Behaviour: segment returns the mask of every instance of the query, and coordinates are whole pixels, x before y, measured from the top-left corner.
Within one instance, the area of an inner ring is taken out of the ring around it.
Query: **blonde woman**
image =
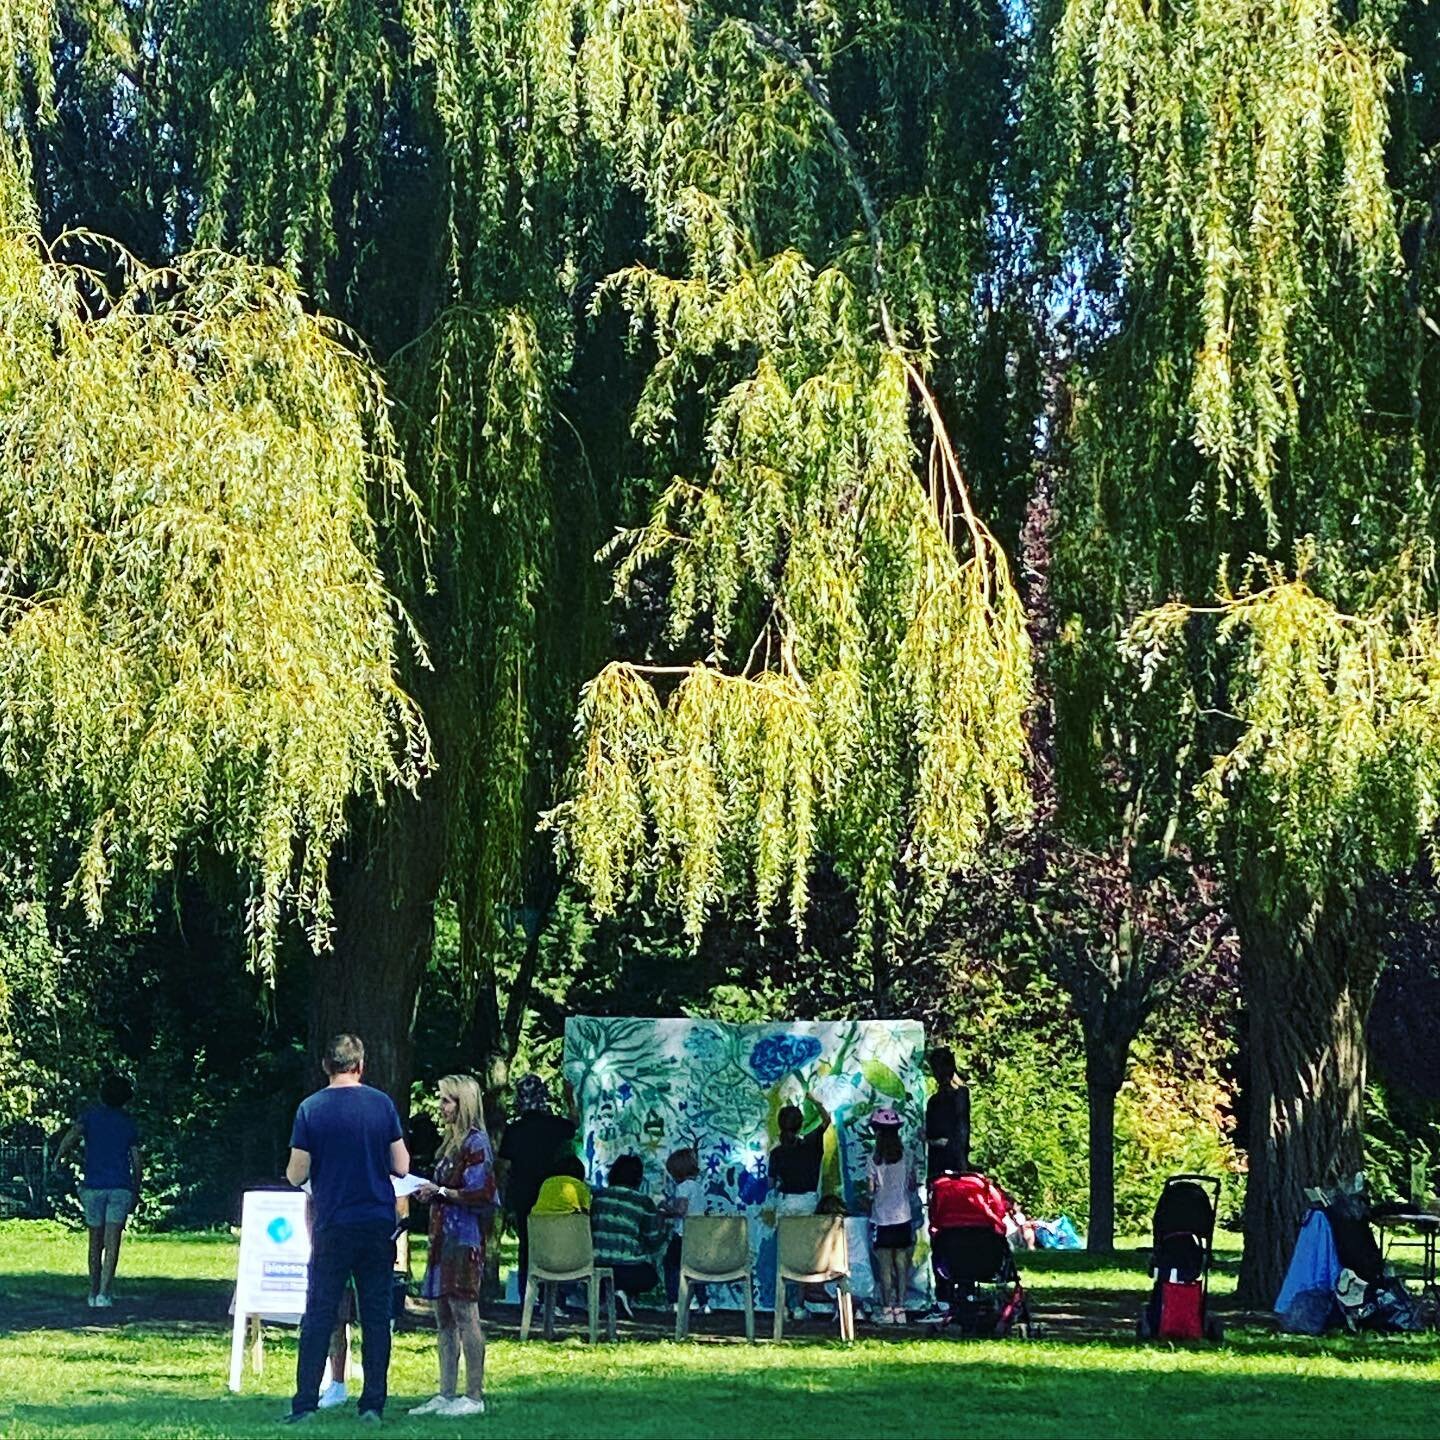
[[[442,1137],[436,1160],[434,1182],[417,1191],[417,1198],[430,1203],[429,1256],[420,1294],[435,1301],[438,1327],[440,1392],[431,1399],[409,1413],[462,1417],[483,1414],[485,1343],[477,1311],[483,1270],[486,1222],[498,1203],[493,1150],[483,1122],[479,1084],[471,1075],[452,1075],[442,1078],[437,1085]],[[467,1386],[464,1396],[458,1393],[459,1366],[463,1351]]]

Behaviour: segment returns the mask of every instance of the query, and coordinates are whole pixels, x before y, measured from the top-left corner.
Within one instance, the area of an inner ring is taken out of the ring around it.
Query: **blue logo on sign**
[[[283,1215],[274,1217],[267,1227],[267,1234],[277,1244],[284,1244],[294,1233],[291,1223]]]

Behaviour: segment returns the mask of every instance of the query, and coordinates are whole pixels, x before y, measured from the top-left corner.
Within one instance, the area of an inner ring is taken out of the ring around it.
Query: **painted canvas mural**
[[[674,1150],[693,1145],[698,1154],[708,1214],[744,1213],[749,1223],[760,1306],[773,1304],[774,1234],[768,1175],[769,1153],[778,1141],[778,1113],[786,1103],[803,1107],[807,1132],[818,1118],[815,1100],[834,1117],[824,1142],[821,1193],[840,1197],[849,1215],[859,1217],[866,1201],[865,1160],[871,1149],[870,1114],[886,1106],[896,1108],[903,1121],[902,1140],[923,1176],[921,1130],[924,1108],[923,1029],[917,1021],[855,1021],[728,1024],[709,1020],[575,1017],[566,1023],[563,1068],[575,1094],[581,1117],[583,1157],[592,1184],[601,1185],[612,1160],[627,1152],[643,1157],[648,1192],[657,1198],[667,1193],[664,1159]],[[871,1289],[867,1221],[857,1217],[848,1222],[853,1288],[863,1298]],[[917,1246],[912,1293],[922,1301],[929,1293],[928,1251],[916,1196]],[[739,1305],[739,1291],[733,1287],[714,1287],[710,1303]]]

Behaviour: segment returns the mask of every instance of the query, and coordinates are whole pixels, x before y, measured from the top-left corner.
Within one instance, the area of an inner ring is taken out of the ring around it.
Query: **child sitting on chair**
[[[548,1177],[542,1182],[531,1213],[539,1215],[558,1215],[590,1212],[592,1199],[583,1162],[571,1150],[561,1150],[551,1165]]]
[[[634,1319],[631,1297],[655,1288],[659,1277],[654,1263],[664,1241],[664,1225],[653,1199],[640,1191],[644,1181],[643,1161],[637,1154],[623,1154],[610,1167],[607,1186],[592,1196],[591,1219],[596,1265],[613,1268],[617,1302],[627,1318]]]
[[[664,1279],[667,1298],[673,1309],[678,1303],[680,1261],[686,1216],[704,1214],[705,1204],[697,1153],[693,1148],[687,1147],[672,1152],[664,1164],[670,1183],[670,1194],[661,1209],[673,1220],[673,1231],[663,1259]],[[707,1289],[698,1283],[692,1289],[696,1304],[703,1313],[708,1313]]]

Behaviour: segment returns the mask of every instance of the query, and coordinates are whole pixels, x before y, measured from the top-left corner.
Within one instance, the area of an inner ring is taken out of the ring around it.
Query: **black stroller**
[[[1221,1186],[1217,1177],[1183,1174],[1168,1178],[1154,1212],[1152,1256],[1150,1271],[1154,1284],[1149,1302],[1137,1321],[1137,1335],[1143,1339],[1223,1339],[1223,1328],[1218,1320],[1208,1315],[1208,1282]]]
[[[1032,1320],[1025,1290],[1006,1236],[987,1226],[962,1226],[942,1229],[932,1236],[932,1264],[942,1291],[948,1293],[949,1311],[932,1326],[935,1334],[977,1335],[986,1334],[1003,1339],[1015,1328],[1023,1338],[1039,1333]]]

